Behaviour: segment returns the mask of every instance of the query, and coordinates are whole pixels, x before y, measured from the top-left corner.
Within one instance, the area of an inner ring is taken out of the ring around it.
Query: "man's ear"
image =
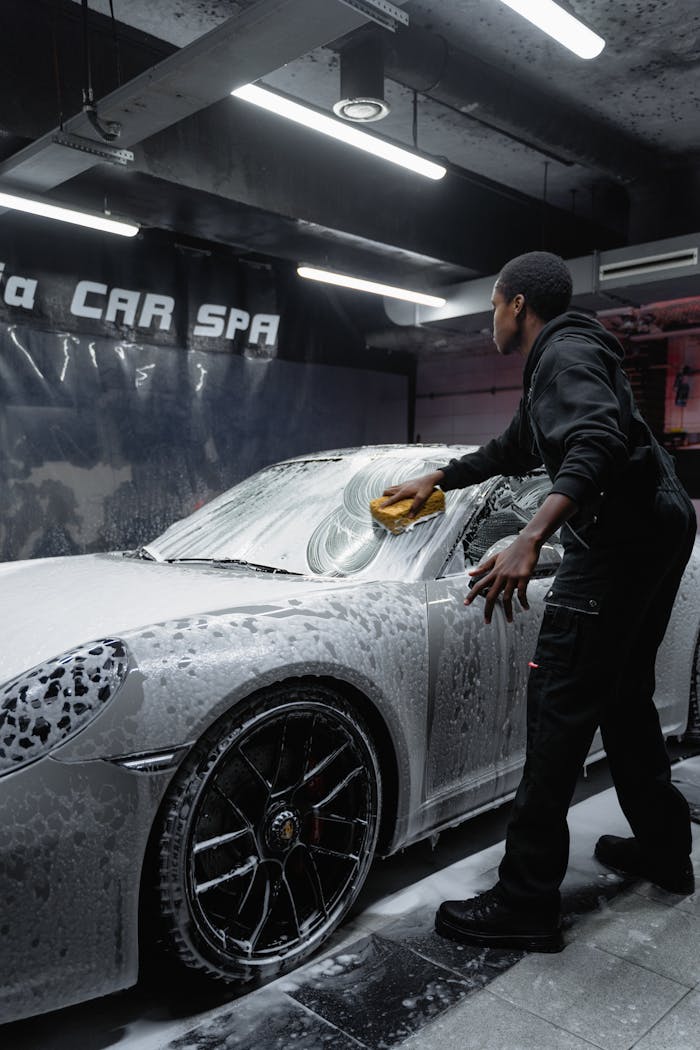
[[[522,294],[518,293],[514,297],[512,301],[513,303],[515,316],[517,316],[524,312],[525,308],[525,299]]]

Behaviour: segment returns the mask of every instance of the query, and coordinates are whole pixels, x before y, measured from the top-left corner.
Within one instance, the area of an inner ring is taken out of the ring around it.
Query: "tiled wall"
[[[479,445],[501,432],[510,420],[518,404],[523,362],[521,356],[501,357],[494,348],[486,353],[438,356],[419,362],[417,379],[416,432],[422,442],[452,442]]]

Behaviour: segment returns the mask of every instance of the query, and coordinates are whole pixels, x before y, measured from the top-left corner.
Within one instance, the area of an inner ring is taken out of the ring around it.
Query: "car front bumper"
[[[0,778],[0,962],[3,979],[0,989],[0,1023],[17,1020],[113,992],[136,983],[138,975],[138,925],[141,878],[150,833],[161,800],[173,774],[173,767],[146,772],[103,760],[68,762],[50,756]]]

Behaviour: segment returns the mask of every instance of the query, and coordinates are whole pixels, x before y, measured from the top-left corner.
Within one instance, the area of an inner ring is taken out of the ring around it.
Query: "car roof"
[[[360,454],[381,454],[394,455],[398,458],[405,457],[415,457],[416,452],[425,451],[430,453],[432,458],[436,458],[436,453],[446,461],[453,456],[459,456],[474,450],[479,446],[458,444],[448,445],[441,443],[425,443],[397,444],[369,445],[318,451],[300,455],[279,462],[287,463],[348,458]]]

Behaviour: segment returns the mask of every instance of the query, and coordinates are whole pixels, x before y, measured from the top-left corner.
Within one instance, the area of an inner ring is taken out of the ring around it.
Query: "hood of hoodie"
[[[567,337],[583,339],[583,341],[593,340],[615,357],[616,361],[620,364],[624,357],[624,350],[617,338],[605,329],[598,320],[578,311],[568,311],[547,323],[537,337],[528,355],[523,374],[523,385],[526,393],[529,389],[532,375],[543,354],[553,340]]]

